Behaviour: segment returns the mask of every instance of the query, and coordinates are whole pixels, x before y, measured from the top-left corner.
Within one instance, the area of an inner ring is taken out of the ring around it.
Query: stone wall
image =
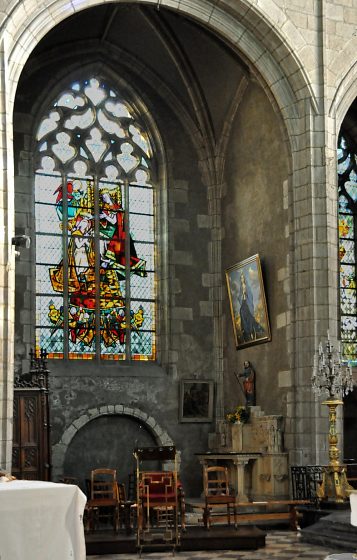
[[[235,120],[233,112],[217,135],[221,138],[208,157],[202,148],[212,142],[199,117],[200,105],[196,104],[192,112],[190,133],[182,124],[188,118],[181,104],[182,127],[166,112],[170,97],[166,89],[155,106],[154,97],[162,84],[153,81],[152,90],[142,91],[151,100],[160,133],[164,135],[167,175],[168,212],[170,228],[167,243],[166,297],[170,315],[166,330],[168,341],[161,375],[169,383],[171,392],[165,396],[169,403],[170,428],[177,402],[177,383],[183,377],[196,375],[215,379],[217,383],[216,415],[223,415],[223,377],[226,381],[228,402],[235,401],[237,388],[232,377],[233,367],[239,369],[243,360],[236,355],[232,345],[230,320],[226,300],[223,270],[248,252],[262,254],[273,339],[271,343],[252,348],[245,355],[254,363],[264,408],[276,407],[286,416],[286,444],[295,463],[321,462],[326,455],[326,426],[319,406],[311,396],[310,381],[313,352],[328,326],[334,339],[338,332],[336,308],[337,269],[336,173],[336,137],[344,115],[357,94],[355,12],[352,0],[314,2],[310,0],[246,2],[242,0],[215,2],[193,0],[182,5],[178,0],[162,0],[160,6],[189,17],[214,33],[223,50],[227,44],[240,56],[248,70],[249,94],[243,96],[245,109],[241,108]],[[11,460],[12,387],[15,355],[17,371],[26,368],[26,352],[33,338],[33,252],[16,261],[17,287],[16,336],[15,332],[14,281],[15,257],[11,249],[11,238],[15,231],[15,200],[17,233],[31,233],[32,222],[26,206],[31,196],[30,166],[31,150],[31,108],[14,107],[18,83],[31,52],[53,27],[73,14],[105,2],[88,0],[79,3],[11,0],[0,3],[0,136],[1,202],[0,276],[2,295],[1,314],[0,427],[0,465],[7,468]],[[65,378],[59,366],[50,364],[58,384],[53,393],[55,416],[59,418],[58,429],[54,426],[54,441],[85,409],[77,392],[83,381],[78,369]],[[184,461],[206,438],[208,426],[179,426],[176,416],[172,439],[184,448]],[[264,122],[263,110],[271,126],[264,126],[264,149],[258,168],[250,166],[249,189],[243,184],[242,168],[247,168],[245,147],[260,142],[259,130]],[[241,227],[245,217],[252,224],[251,203],[246,195],[262,186],[264,212],[259,227],[247,231]],[[15,143],[16,200],[14,199],[13,139]],[[245,143],[240,143],[240,129],[248,123],[254,128],[245,129]],[[47,90],[55,78],[43,74],[42,79]],[[75,399],[64,400],[68,385],[75,393]],[[140,373],[144,380],[139,390],[150,387],[151,381]],[[242,84],[241,91],[232,104],[236,109],[244,92]],[[99,398],[106,401],[109,393],[101,386]],[[265,234],[267,228],[275,240],[270,246]],[[113,376],[100,374],[100,384]],[[277,216],[277,221],[266,223],[270,214]],[[276,163],[279,152],[284,154],[284,162]],[[156,402],[164,416],[165,405]],[[82,63],[87,63],[87,55],[82,53]],[[118,375],[117,399],[121,389]],[[135,406],[142,407],[139,395]],[[265,174],[269,168],[270,186]],[[233,74],[226,73],[227,84]],[[278,114],[275,120],[271,108]]]

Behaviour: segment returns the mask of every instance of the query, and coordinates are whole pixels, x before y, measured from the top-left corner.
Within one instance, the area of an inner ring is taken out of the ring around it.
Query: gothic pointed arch
[[[37,130],[35,156],[36,272],[36,345],[47,351],[51,358],[119,360],[156,360],[156,350],[155,205],[154,143],[137,108],[124,98],[116,86],[99,75],[90,75],[85,79],[72,80],[44,111]]]
[[[350,108],[343,122],[338,139],[337,153],[338,189],[338,219],[339,241],[339,292],[340,314],[340,334],[343,356],[352,364],[357,365],[357,287],[356,283],[357,267],[357,146],[357,139],[356,100]]]

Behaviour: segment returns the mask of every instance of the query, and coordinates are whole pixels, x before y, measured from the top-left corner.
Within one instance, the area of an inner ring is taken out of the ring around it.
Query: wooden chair
[[[139,523],[143,524],[144,516],[148,520],[150,510],[165,512],[167,517],[168,512],[178,513],[182,530],[185,530],[185,507],[184,494],[181,483],[177,478],[176,472],[171,471],[145,471],[140,473],[139,496],[140,512]]]
[[[228,473],[227,467],[221,466],[204,466],[203,471],[204,492],[205,500],[205,507],[203,517],[204,524],[207,529],[210,528],[212,521],[212,510],[216,508],[222,509],[222,506],[226,506],[227,512],[224,514],[216,513],[215,518],[226,516],[229,526],[231,523],[231,510],[233,508],[234,524],[237,528],[236,497],[230,493]]]
[[[99,468],[91,471],[91,479],[90,498],[87,503],[88,525],[89,530],[94,531],[100,522],[110,521],[115,532],[119,529],[119,496],[118,487],[115,469],[103,468]]]

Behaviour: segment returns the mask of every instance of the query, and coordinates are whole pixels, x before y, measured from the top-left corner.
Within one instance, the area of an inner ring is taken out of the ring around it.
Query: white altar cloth
[[[11,482],[0,482],[0,560],[85,560],[86,556],[83,523],[83,514],[86,501],[86,497],[77,486],[39,481],[16,480]]]
[[[350,494],[350,498],[351,516],[350,521],[352,526],[357,526],[357,491],[352,491]]]

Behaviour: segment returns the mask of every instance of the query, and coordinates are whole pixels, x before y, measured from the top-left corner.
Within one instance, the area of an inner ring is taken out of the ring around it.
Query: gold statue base
[[[323,472],[322,481],[318,486],[316,494],[319,500],[326,500],[337,504],[341,504],[348,500],[350,494],[354,489],[348,482],[346,475],[346,465],[330,465],[325,467],[325,471]]]

